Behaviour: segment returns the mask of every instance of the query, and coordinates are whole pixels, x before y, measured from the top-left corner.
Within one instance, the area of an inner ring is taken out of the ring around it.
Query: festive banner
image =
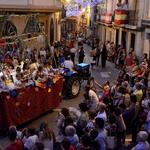
[[[117,25],[124,25],[128,23],[128,15],[129,11],[127,10],[115,10],[115,16],[114,23]]]

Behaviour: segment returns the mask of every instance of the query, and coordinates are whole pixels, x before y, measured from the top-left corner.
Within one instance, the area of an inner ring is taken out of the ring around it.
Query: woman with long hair
[[[53,150],[53,147],[56,141],[55,135],[52,129],[49,128],[47,123],[44,124],[46,125],[44,125],[42,130],[40,134],[40,139],[44,146],[44,150]]]

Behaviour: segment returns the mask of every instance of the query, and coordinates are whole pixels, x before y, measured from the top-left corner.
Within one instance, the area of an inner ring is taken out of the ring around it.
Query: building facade
[[[150,1],[148,0],[144,0],[143,8],[143,12],[142,25],[144,27],[144,31],[143,36],[144,36],[143,51],[148,54],[149,54],[149,59],[150,57]]]
[[[1,26],[0,37],[3,38],[14,36],[19,36],[21,37],[23,35],[30,34],[29,37],[33,34],[43,34],[50,43],[60,40],[61,32],[60,20],[61,18],[61,11],[62,5],[60,1],[61,0],[10,0],[0,0],[0,20]]]
[[[133,50],[134,48],[135,54],[139,57],[141,57],[144,52],[146,52],[147,48],[143,48],[145,37],[144,32],[144,28],[142,23],[144,12],[143,13],[144,5],[148,6],[146,5],[148,4],[144,1],[138,0],[103,0],[102,3],[98,4],[96,10],[97,8],[96,21],[95,25],[96,27],[96,32],[99,39],[104,42],[107,41],[114,42],[116,47],[119,45],[126,49],[126,53],[128,53],[132,47]],[[146,14],[146,9],[145,12]]]

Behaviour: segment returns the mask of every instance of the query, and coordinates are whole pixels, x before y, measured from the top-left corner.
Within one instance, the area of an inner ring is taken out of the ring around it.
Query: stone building
[[[52,43],[56,41],[60,40],[61,32],[60,22],[61,16],[61,11],[62,5],[60,1],[61,0],[0,0],[0,23],[1,27],[0,32],[0,38],[6,39],[10,38],[14,36],[21,37],[27,35],[30,37],[31,35],[35,34],[36,36],[40,34],[44,35],[48,41],[48,42]]]
[[[149,59],[150,57],[150,1],[148,0],[143,0],[143,10],[142,23],[143,28],[144,26],[143,38],[144,36],[144,41],[142,45],[143,51],[144,52],[148,54],[149,54]]]
[[[126,53],[128,53],[130,49],[131,48],[135,50],[135,54],[139,57],[141,57],[144,51],[143,47],[145,39],[144,32],[144,28],[142,23],[143,17],[144,11],[143,13],[144,4],[147,5],[146,1],[136,0],[103,0],[101,3],[96,6],[97,11],[96,16],[96,24],[95,22],[97,36],[98,36],[101,41],[110,41],[115,43],[116,49],[118,45],[122,45],[126,50]]]

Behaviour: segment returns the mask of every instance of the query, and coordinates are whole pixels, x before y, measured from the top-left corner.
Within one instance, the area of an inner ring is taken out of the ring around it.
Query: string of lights
[[[92,7],[99,3],[103,1],[104,0],[61,0],[64,5],[64,6],[66,10],[66,15],[69,16],[75,16],[79,15],[79,13],[88,7]]]

